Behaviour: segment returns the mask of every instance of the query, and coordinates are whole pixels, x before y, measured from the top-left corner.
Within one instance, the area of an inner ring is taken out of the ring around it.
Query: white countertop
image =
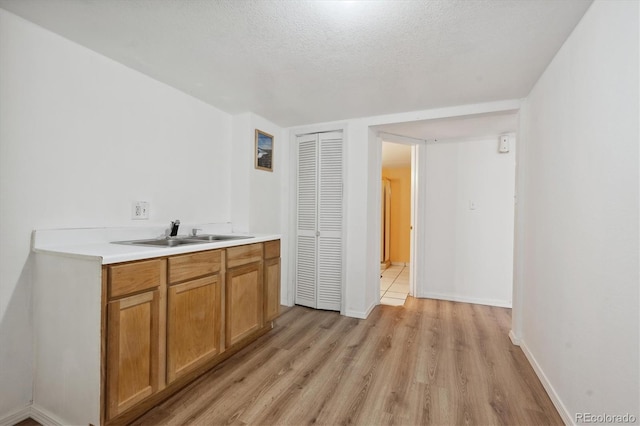
[[[129,229],[125,228],[90,228],[86,229],[48,230],[37,230],[32,233],[32,248],[34,252],[99,261],[102,265],[139,260],[236,246],[280,239],[280,235],[274,234],[251,234],[250,238],[182,245],[174,247],[154,247],[112,243],[111,241],[120,241],[150,238],[158,238],[158,228]],[[201,234],[212,234],[247,236],[247,234],[229,232],[230,229],[216,228],[212,231],[203,226],[204,230]]]

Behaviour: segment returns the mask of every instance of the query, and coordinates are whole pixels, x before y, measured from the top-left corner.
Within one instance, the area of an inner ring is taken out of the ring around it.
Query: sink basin
[[[204,242],[225,241],[229,240],[233,240],[253,238],[252,236],[243,236],[223,235],[219,235],[205,234],[203,235],[186,237],[186,239],[195,241]]]
[[[205,242],[205,241],[181,239],[170,238],[172,239],[152,239],[138,240],[122,241],[112,242],[115,244],[138,245],[144,246],[165,247],[174,247],[183,245],[196,244]]]
[[[254,238],[250,236],[224,235],[202,234],[204,235],[186,237],[159,239],[147,239],[139,240],[117,241],[111,243],[118,244],[146,246],[159,247],[173,247],[185,245],[196,244],[211,242],[234,240]]]

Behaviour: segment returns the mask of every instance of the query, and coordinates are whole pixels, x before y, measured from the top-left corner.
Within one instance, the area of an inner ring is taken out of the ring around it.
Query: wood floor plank
[[[378,306],[365,321],[346,317],[333,312],[319,311],[297,306],[287,310],[277,319],[274,330],[236,354],[165,402],[135,421],[134,425],[291,425],[314,424],[326,425],[349,424],[372,425],[521,425],[538,424],[561,425],[562,421],[521,350],[508,339],[511,318],[509,309],[409,297],[404,307]]]

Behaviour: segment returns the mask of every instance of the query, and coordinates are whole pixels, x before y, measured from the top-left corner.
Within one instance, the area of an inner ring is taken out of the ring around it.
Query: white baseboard
[[[571,414],[562,402],[559,396],[544,373],[534,356],[530,351],[523,339],[519,339],[520,347],[531,365],[546,391],[562,419],[565,424],[571,426],[577,426]]]
[[[391,262],[391,265],[396,266],[402,266],[407,267],[409,266],[409,262]]]
[[[417,297],[422,298],[427,298],[450,301],[468,303],[477,304],[500,307],[509,308],[513,307],[510,301],[494,299],[475,298],[462,296],[430,292],[426,292],[426,293],[418,295]]]
[[[42,408],[32,404],[17,411],[1,419],[0,420],[0,426],[11,426],[24,420],[30,418],[45,426],[62,426],[69,423],[63,421]]]
[[[66,422],[59,418],[55,415],[49,412],[45,409],[34,404],[31,407],[31,417],[38,422],[43,425],[48,426],[63,426],[69,424],[69,422]]]
[[[520,346],[521,341],[520,340],[515,334],[513,331],[514,330],[510,330],[508,335],[513,345]]]
[[[1,418],[0,419],[0,426],[12,426],[30,417],[31,413],[31,405],[24,407],[13,412]]]
[[[362,319],[366,319],[374,308],[378,305],[379,301],[378,299],[378,303],[375,303],[369,306],[367,310],[363,312],[361,311],[357,311],[347,310],[344,315],[350,317]]]

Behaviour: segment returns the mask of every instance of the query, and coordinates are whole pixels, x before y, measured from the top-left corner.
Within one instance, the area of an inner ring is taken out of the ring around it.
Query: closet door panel
[[[317,272],[316,259],[317,255],[316,244],[316,236],[299,236],[297,238],[297,260],[296,283],[295,303],[301,305],[316,308],[316,290],[317,286],[316,281]]]
[[[297,212],[297,251],[295,304],[316,308],[316,286],[317,267],[316,263],[317,255],[316,239],[317,215],[317,135],[306,135],[298,138],[298,159]]]
[[[316,134],[299,136],[297,140],[298,155],[297,216],[297,252],[295,304],[323,309],[340,310],[342,301],[343,191],[343,132],[328,132]]]
[[[318,229],[321,237],[325,233],[334,237],[340,236],[342,232],[343,205],[342,188],[343,183],[342,150],[342,133],[328,133],[320,135],[319,178],[318,225]]]
[[[321,309],[340,310],[342,297],[342,234],[343,212],[343,156],[342,149],[343,143],[341,131],[319,134],[319,171],[318,226],[318,270],[317,307]]]
[[[318,244],[318,296],[317,308],[331,310],[340,310],[342,297],[342,238],[320,237]]]
[[[297,219],[298,235],[304,235],[315,236],[316,227],[317,207],[317,142],[315,137],[312,139],[307,139],[299,140],[298,151],[298,177],[297,200]]]

